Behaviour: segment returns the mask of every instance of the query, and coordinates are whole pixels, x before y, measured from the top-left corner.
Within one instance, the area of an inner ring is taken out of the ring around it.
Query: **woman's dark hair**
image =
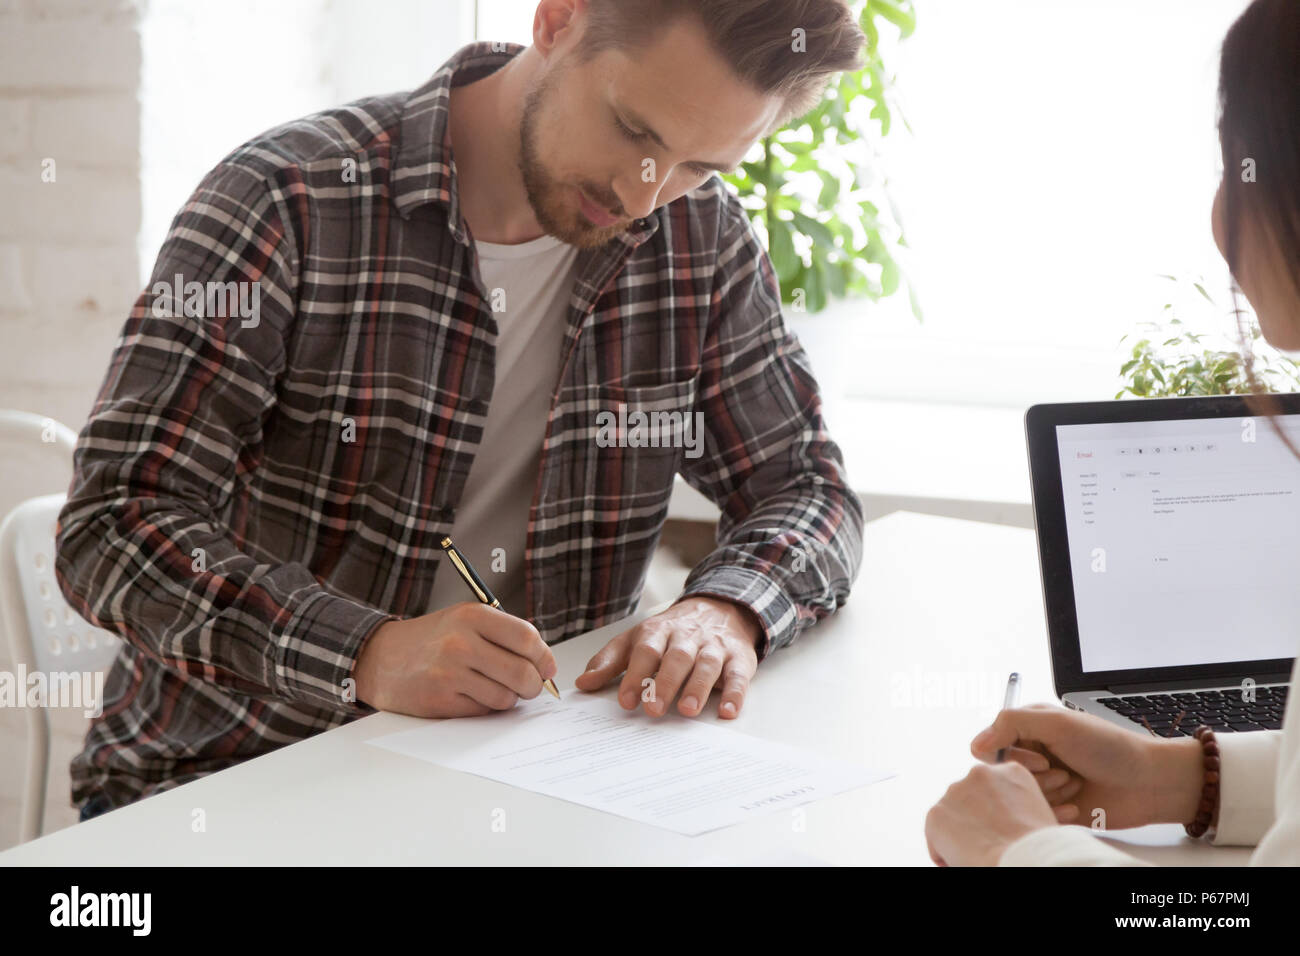
[[[1222,199],[1225,255],[1234,276],[1240,276],[1242,223],[1249,221],[1254,231],[1276,251],[1300,302],[1300,0],[1254,0],[1229,30],[1222,47],[1219,84],[1219,128],[1224,174]],[[1241,323],[1243,309],[1236,307],[1246,376],[1256,394],[1266,391],[1253,374],[1250,339]],[[1265,398],[1252,400],[1252,405],[1271,418],[1276,403]],[[1277,431],[1290,448],[1300,455],[1281,429]],[[1234,302],[1239,302],[1234,286]]]

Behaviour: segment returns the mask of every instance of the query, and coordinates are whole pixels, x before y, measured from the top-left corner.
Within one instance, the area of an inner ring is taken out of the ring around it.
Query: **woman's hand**
[[[1007,747],[1007,758],[1032,772],[1044,797],[1060,823],[1076,823],[1107,829],[1119,829],[1160,822],[1189,822],[1194,818],[1203,782],[1200,743],[1192,738],[1161,738],[1133,733],[1098,717],[1046,704],[1000,712],[993,725],[975,737],[970,748],[975,757],[992,762],[999,748]]]
[[[931,858],[940,866],[996,866],[1009,846],[1030,832],[1057,824],[1057,819],[1030,771],[1020,764],[1009,762],[995,765],[976,765],[965,778],[950,786],[944,796],[930,811],[926,818],[925,833]]]

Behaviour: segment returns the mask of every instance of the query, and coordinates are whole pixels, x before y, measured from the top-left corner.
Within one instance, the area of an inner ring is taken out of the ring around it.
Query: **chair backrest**
[[[73,465],[77,436],[71,429],[53,419],[20,410],[0,409],[0,442],[4,447],[5,472],[0,482],[0,516],[8,512],[0,526],[0,623],[11,649],[4,666],[46,675],[47,704],[71,703],[60,693],[49,695],[54,677],[102,670],[110,665],[121,644],[114,635],[88,625],[65,603],[54,574],[55,524],[66,495],[31,496],[57,482],[66,488]],[[21,843],[39,836],[44,828],[45,804],[51,756],[51,712],[45,707],[28,705],[26,685],[14,688],[23,696],[27,743],[20,793],[19,838]],[[1,770],[8,775],[17,768],[5,767]],[[81,703],[86,703],[83,681]]]
[[[120,640],[111,632],[88,625],[65,601],[54,574],[55,528],[58,513],[67,497],[62,493],[29,499],[14,509],[0,527],[0,598],[4,606],[4,621],[10,636],[15,664],[21,664],[30,672],[82,672],[103,670],[110,666],[120,647]]]
[[[39,441],[44,444],[53,445],[71,461],[75,449],[77,437],[75,432],[59,421],[21,410],[0,408],[0,442],[16,439]]]

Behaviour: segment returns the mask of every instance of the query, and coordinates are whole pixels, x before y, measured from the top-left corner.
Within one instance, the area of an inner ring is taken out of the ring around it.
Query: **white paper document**
[[[381,748],[688,835],[696,835],[887,779],[890,775],[782,744],[766,741],[695,719],[672,714],[655,719],[641,711],[625,712],[613,698],[564,702],[543,696],[489,716],[446,720],[368,741]]]

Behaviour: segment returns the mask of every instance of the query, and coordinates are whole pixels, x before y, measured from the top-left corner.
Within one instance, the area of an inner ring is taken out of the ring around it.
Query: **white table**
[[[867,525],[865,564],[849,604],[762,665],[735,729],[899,772],[896,778],[818,803],[691,839],[365,745],[365,740],[420,724],[413,718],[380,713],[0,854],[0,863],[11,865],[200,864],[660,864],[796,862],[929,865],[921,826],[928,808],[971,764],[967,743],[997,712],[1007,672],[1018,669],[1025,677],[1025,703],[1052,697],[1033,534],[1021,529],[900,512]],[[1136,830],[1122,838],[1150,860],[1168,864],[1244,863],[1248,851],[1207,847],[1185,839],[1177,826]],[[558,645],[559,685],[568,692],[586,660],[622,624]],[[190,828],[195,808],[206,814],[206,833]],[[505,832],[492,829],[504,810]]]

